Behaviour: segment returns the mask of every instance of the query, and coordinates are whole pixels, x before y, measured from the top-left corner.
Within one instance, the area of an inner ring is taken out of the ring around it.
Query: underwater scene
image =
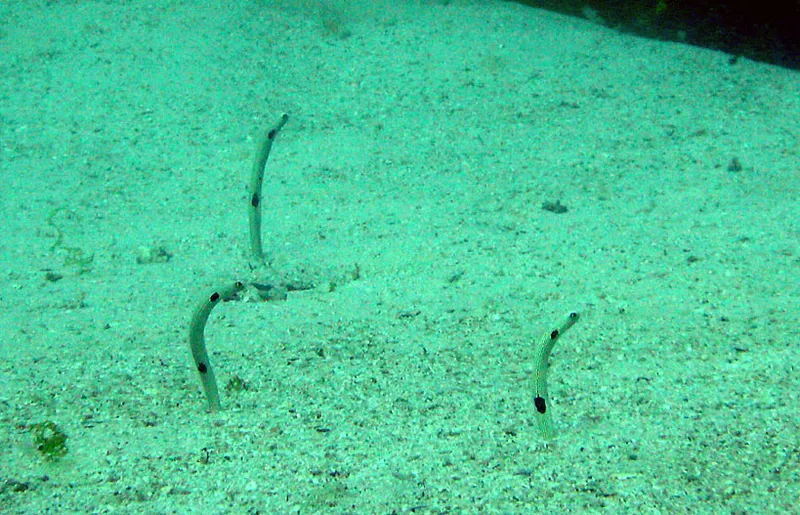
[[[658,41],[619,31],[591,15],[570,16],[500,0],[150,0],[26,0],[0,5],[0,267],[0,514],[501,514],[790,514],[800,507],[800,71],[675,41]]]

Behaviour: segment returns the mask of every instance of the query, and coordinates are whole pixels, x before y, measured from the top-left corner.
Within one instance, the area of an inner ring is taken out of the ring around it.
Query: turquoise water
[[[798,494],[798,214],[800,171],[800,81],[796,72],[679,44],[642,40],[589,22],[502,2],[284,2],[16,2],[0,6],[0,169],[2,173],[0,247],[4,283],[0,296],[0,513],[284,513],[288,514],[793,513]],[[239,279],[247,289],[212,310],[204,335],[220,391],[222,410],[209,413],[188,340],[193,314],[213,292]],[[582,316],[552,351],[547,385],[555,438],[540,437],[534,400],[535,346],[571,310]],[[254,264],[250,250],[251,169],[259,138],[285,112],[291,116],[270,150],[260,203],[265,262]],[[64,446],[48,454],[39,433],[52,421]]]

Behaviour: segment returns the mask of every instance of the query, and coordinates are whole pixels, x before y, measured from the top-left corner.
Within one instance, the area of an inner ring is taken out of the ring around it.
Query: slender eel
[[[214,292],[199,303],[192,317],[190,326],[189,339],[192,355],[199,373],[210,411],[218,411],[221,407],[217,385],[205,345],[204,330],[209,316],[214,307],[220,302],[229,298],[243,290],[244,286],[242,282],[235,282]]]
[[[249,189],[250,198],[248,210],[249,218],[250,240],[251,258],[258,264],[263,263],[264,258],[261,234],[261,210],[263,181],[265,169],[272,145],[279,132],[289,119],[288,114],[283,114],[280,119],[265,135],[259,143],[253,164]]]
[[[578,320],[579,316],[578,312],[570,312],[559,325],[545,333],[536,344],[534,367],[534,387],[535,393],[534,402],[536,410],[536,419],[540,434],[543,438],[548,439],[553,437],[552,419],[548,404],[547,381],[550,354],[557,340]]]

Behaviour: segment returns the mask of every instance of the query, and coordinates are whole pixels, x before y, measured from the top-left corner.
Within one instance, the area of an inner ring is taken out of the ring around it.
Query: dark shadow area
[[[515,0],[520,3],[589,19],[621,31],[656,39],[682,42],[723,51],[735,57],[742,56],[755,60],[800,70],[800,0],[774,0],[727,2],[702,0]]]

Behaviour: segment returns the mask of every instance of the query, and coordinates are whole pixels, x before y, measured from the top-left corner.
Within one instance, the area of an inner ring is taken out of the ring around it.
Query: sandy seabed
[[[385,2],[133,1],[4,2],[0,9],[0,206],[5,214],[0,229],[0,512],[10,514],[127,513],[158,514],[776,514],[799,513],[800,471],[800,323],[800,74],[686,45],[644,40],[586,21],[496,1]],[[209,414],[186,339],[193,306],[216,288],[236,280],[294,286],[284,300],[263,301],[251,291],[215,308],[205,334],[225,409]],[[272,149],[264,186],[263,235],[270,267],[254,270],[248,258],[247,187],[256,140],[285,111],[291,116]],[[571,309],[583,316],[554,348],[549,385],[556,439],[542,442],[535,423],[531,379],[534,342]],[[67,437],[63,447],[43,445],[41,429],[48,422]]]

